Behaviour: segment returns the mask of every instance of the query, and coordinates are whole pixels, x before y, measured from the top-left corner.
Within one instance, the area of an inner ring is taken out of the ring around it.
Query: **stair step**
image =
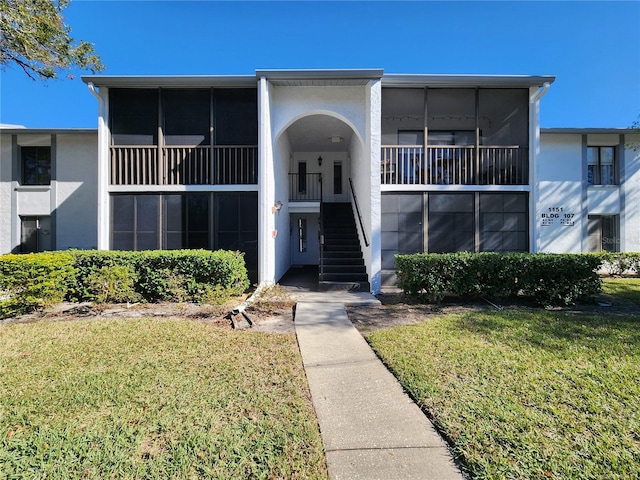
[[[338,257],[329,257],[325,256],[323,259],[323,263],[325,266],[330,265],[364,265],[364,259],[360,256],[356,257],[354,256],[350,256],[342,258]]]
[[[366,273],[357,274],[351,273],[326,273],[321,275],[322,281],[355,281],[359,282],[364,281],[368,281]]]
[[[356,252],[360,253],[360,246],[357,244],[351,245],[339,244],[335,244],[329,245],[325,244],[323,247],[323,252]]]
[[[321,288],[326,290],[339,289],[369,291],[370,287],[362,253],[357,227],[352,208],[350,203],[330,203],[322,205],[322,219],[324,242],[322,247]]]
[[[355,258],[358,259],[362,258],[360,252],[348,251],[324,251],[323,256],[324,260],[331,259],[343,259],[347,258],[351,259]]]
[[[326,239],[325,237],[324,243],[325,247],[327,245],[331,245],[333,246],[338,245],[342,245],[355,246],[360,247],[360,242],[355,240],[341,239]]]
[[[351,282],[331,281],[319,281],[319,287],[320,291],[339,291],[362,292],[370,292],[370,285],[368,281],[355,281]]]
[[[323,270],[324,275],[335,273],[354,274],[352,275],[366,274],[366,270],[364,265],[360,266],[352,265],[324,265]]]

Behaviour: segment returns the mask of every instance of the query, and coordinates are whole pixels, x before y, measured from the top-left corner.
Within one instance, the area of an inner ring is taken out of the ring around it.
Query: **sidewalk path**
[[[418,407],[404,392],[395,378],[384,366],[348,319],[343,303],[325,303],[302,300],[296,307],[295,328],[324,444],[330,478],[334,480],[342,479],[393,480],[431,479],[436,480],[463,479],[462,475],[453,462],[449,450],[431,423]]]

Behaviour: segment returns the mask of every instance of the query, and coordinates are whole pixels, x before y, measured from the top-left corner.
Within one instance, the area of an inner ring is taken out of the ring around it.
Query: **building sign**
[[[556,225],[569,226],[573,226],[574,224],[575,213],[571,213],[566,211],[565,207],[548,207],[546,212],[541,213],[541,226],[551,226]]]

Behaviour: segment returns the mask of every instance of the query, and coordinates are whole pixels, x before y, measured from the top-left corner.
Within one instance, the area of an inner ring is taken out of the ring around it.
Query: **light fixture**
[[[272,209],[272,213],[276,213],[279,212],[282,207],[282,202],[278,200],[273,206]]]
[[[323,159],[322,158],[320,155],[318,158],[318,165],[321,166],[322,164]]]
[[[341,136],[337,135],[332,135],[334,136],[329,137],[332,143],[342,143],[343,139]]]

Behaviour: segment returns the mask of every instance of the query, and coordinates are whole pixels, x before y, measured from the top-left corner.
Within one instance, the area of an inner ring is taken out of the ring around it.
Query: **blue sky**
[[[106,67],[104,75],[228,74],[254,74],[255,69],[362,68],[383,68],[388,73],[428,73],[557,75],[557,79],[541,102],[541,127],[628,127],[640,114],[640,1],[608,1],[604,2],[436,1],[386,2],[366,1],[283,2],[157,1],[105,1],[73,0],[65,15],[74,38],[92,42]],[[86,72],[72,71],[76,78],[34,83],[17,67],[4,69],[0,74],[0,122],[38,128],[96,127],[97,103],[79,77]]]

